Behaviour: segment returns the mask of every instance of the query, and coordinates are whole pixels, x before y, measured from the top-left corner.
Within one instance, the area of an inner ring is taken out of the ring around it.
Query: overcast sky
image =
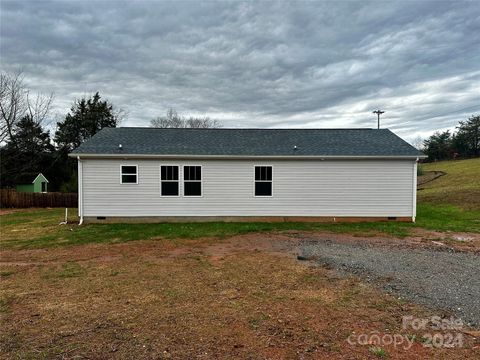
[[[207,115],[221,120],[226,127],[376,127],[376,117],[371,112],[377,108],[386,111],[382,124],[408,140],[429,135],[435,130],[450,128],[473,113],[480,114],[480,2],[341,2],[188,2],[130,1],[10,2],[1,0],[1,70],[10,72],[22,69],[29,88],[33,91],[55,93],[54,115],[63,117],[75,99],[99,91],[102,96],[129,113],[122,126],[147,126],[151,118],[164,114],[170,106],[187,115]]]

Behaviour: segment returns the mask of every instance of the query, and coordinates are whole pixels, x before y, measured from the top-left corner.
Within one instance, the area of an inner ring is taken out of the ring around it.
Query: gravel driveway
[[[392,248],[360,244],[340,243],[327,240],[306,240],[300,246],[299,253],[306,257],[313,257],[319,262],[340,270],[355,274],[382,287],[393,294],[430,307],[447,310],[464,321],[474,326],[480,326],[480,256],[470,253],[451,252],[426,249]]]

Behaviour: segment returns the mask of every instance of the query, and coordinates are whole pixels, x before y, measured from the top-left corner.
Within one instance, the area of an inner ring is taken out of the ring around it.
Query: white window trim
[[[269,164],[255,164],[253,167],[253,197],[260,198],[273,198],[274,196],[273,177],[274,179],[274,166]],[[255,178],[255,168],[257,167],[271,167],[272,169],[272,180],[270,181],[265,180],[261,180],[257,181]],[[255,183],[257,182],[269,182],[272,184],[271,189],[271,195],[256,195],[255,192]]]
[[[165,198],[176,198],[181,196],[182,190],[183,190],[181,185],[183,181],[179,180],[182,179],[182,168],[183,167],[178,164],[172,164],[166,163],[168,164],[161,164],[159,167],[159,175],[160,183],[159,185],[160,197]],[[162,180],[161,170],[162,166],[174,166],[178,167],[178,180]],[[164,182],[178,182],[178,194],[176,195],[162,195],[162,183]]]
[[[137,164],[120,164],[120,184],[123,185],[138,185],[139,181],[138,166]],[[124,183],[122,180],[122,175],[135,175],[133,174],[123,174],[122,171],[122,167],[124,166],[134,166],[136,169],[136,174],[135,172],[136,178],[136,182],[134,183]]]
[[[203,167],[202,165],[194,164],[186,164],[182,165],[182,185],[183,191],[182,193],[183,197],[190,198],[202,198],[203,196]],[[201,176],[199,181],[197,180],[194,181],[184,180],[184,168],[189,166],[200,167],[201,169]],[[186,182],[200,182],[200,185],[201,195],[185,195],[185,186],[184,186]]]

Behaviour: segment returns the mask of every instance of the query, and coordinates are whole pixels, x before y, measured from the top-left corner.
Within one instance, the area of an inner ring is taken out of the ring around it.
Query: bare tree
[[[26,103],[26,90],[23,84],[23,77],[21,72],[18,72],[14,74],[1,73],[0,78],[0,142],[2,142],[13,137],[14,129],[15,125],[24,114],[27,108]]]
[[[412,146],[419,150],[422,150],[424,147],[424,140],[419,136],[417,136],[411,143]]]
[[[53,93],[49,95],[39,94],[31,96],[25,86],[23,80],[23,73],[21,71],[14,73],[0,73],[0,143],[12,139],[16,125],[24,116],[28,115],[39,125],[45,120],[49,113],[54,97]]]
[[[53,92],[48,95],[42,94],[37,94],[32,98],[27,90],[26,97],[27,108],[28,114],[33,120],[36,124],[41,125],[49,114],[54,97]]]
[[[200,117],[202,118],[189,117],[189,118],[185,120],[185,127],[190,128],[218,128],[222,126],[220,122],[218,120],[209,118],[210,117]]]
[[[191,116],[187,118],[182,116],[177,113],[175,109],[171,108],[167,111],[165,116],[155,118],[150,121],[150,126],[158,128],[218,128],[223,125],[217,120],[207,117],[193,117]]]
[[[123,122],[125,121],[129,114],[127,110],[120,108],[116,108],[116,107],[112,109],[113,114],[117,120],[117,126],[118,126]]]
[[[150,125],[151,127],[162,128],[181,128],[185,127],[184,125],[184,121],[173,108],[170,108],[167,112],[165,116],[159,117],[156,118],[151,120]]]

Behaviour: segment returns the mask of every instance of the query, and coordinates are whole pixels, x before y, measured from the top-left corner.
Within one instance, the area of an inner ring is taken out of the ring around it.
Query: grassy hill
[[[473,159],[422,164],[420,166],[427,177],[429,171],[444,171],[446,174],[438,178],[419,187],[418,196],[419,203],[440,204],[446,204],[458,206],[466,210],[480,210],[480,158]]]

